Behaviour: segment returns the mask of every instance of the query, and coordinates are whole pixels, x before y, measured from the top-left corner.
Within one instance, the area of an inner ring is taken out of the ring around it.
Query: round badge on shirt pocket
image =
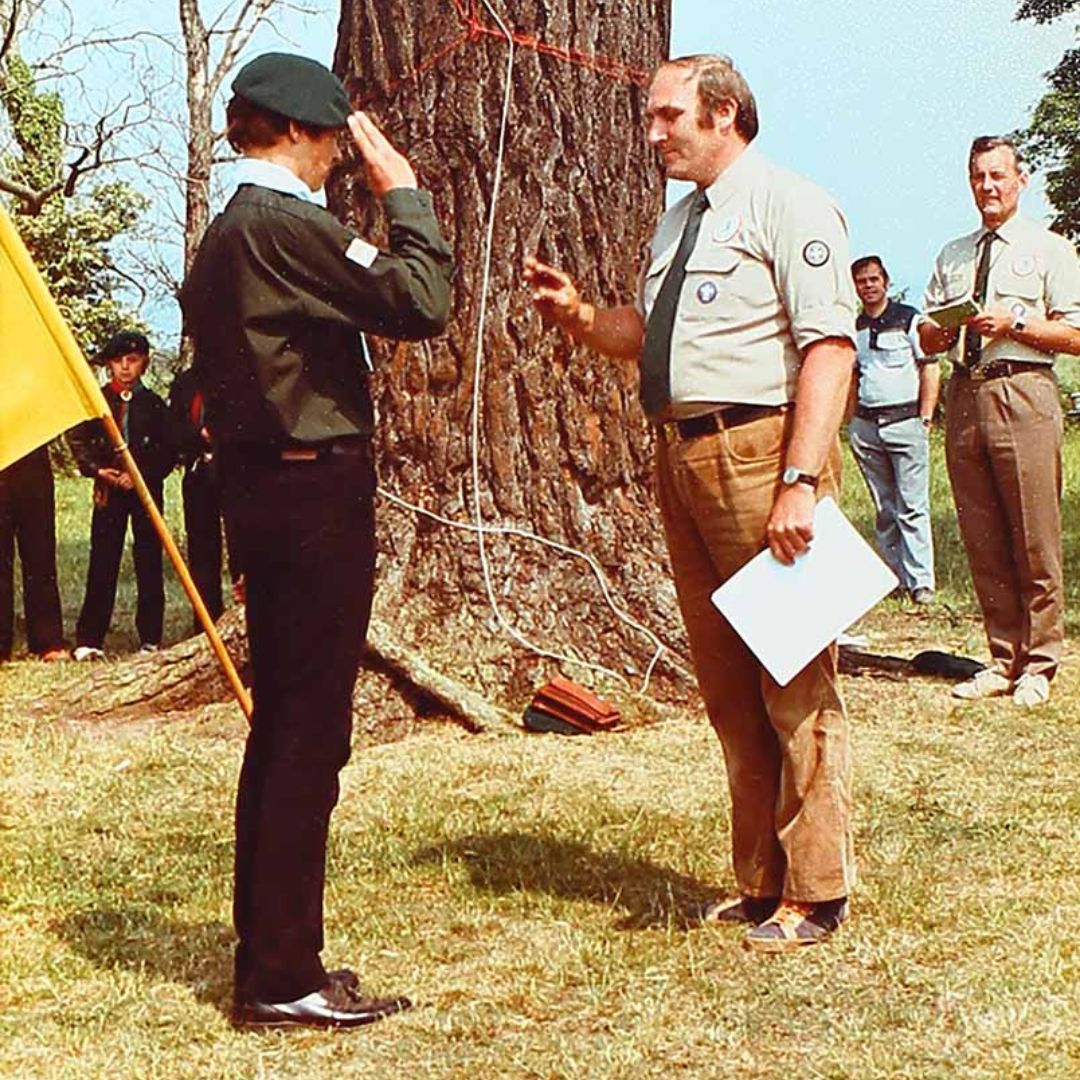
[[[812,240],[805,245],[802,252],[804,261],[812,267],[819,268],[825,265],[829,260],[831,253],[829,246],[823,240]]]
[[[716,284],[710,280],[706,280],[699,285],[696,291],[696,295],[699,302],[703,304],[710,304],[715,300],[718,294],[718,289]]]
[[[1018,258],[1013,262],[1012,269],[1013,273],[1021,277],[1028,276],[1033,273],[1036,267],[1036,262],[1033,256],[1023,256]]]

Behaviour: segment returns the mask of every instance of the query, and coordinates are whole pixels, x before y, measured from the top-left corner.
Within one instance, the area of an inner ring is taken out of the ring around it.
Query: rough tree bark
[[[521,260],[530,251],[573,272],[585,295],[602,303],[626,303],[632,296],[641,254],[664,202],[662,177],[644,139],[645,77],[667,50],[671,0],[539,0],[513,5],[490,0],[513,33],[534,40],[516,48],[502,189],[498,200],[482,359],[479,466],[482,519],[523,529],[590,553],[601,564],[619,604],[667,646],[652,685],[662,693],[687,689],[685,648],[651,491],[651,438],[637,402],[634,366],[588,354],[540,324],[518,279]],[[470,436],[484,241],[493,189],[509,48],[484,0],[343,0],[335,65],[355,99],[364,103],[414,163],[455,249],[458,268],[453,322],[447,335],[427,345],[375,345],[381,487],[384,491],[458,522],[470,523],[473,503]],[[505,703],[519,706],[546,667],[496,626],[483,581],[475,534],[444,526],[384,498],[381,508],[381,567],[376,612],[395,635]],[[489,537],[491,579],[505,618],[530,640],[617,671],[637,682],[654,652],[649,638],[616,619],[584,564],[519,538]],[[380,234],[381,220],[357,173],[333,187],[330,204],[368,234]],[[567,667],[569,676],[591,682],[584,668]]]

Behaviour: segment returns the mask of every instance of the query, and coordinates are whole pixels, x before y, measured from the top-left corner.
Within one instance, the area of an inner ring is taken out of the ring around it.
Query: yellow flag
[[[95,377],[5,209],[0,204],[0,470],[81,421],[108,415],[110,410]]]

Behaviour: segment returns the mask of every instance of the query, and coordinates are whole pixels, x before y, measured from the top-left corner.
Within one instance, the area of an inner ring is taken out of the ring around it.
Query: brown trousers
[[[954,375],[950,382],[947,406],[946,459],[961,531],[995,666],[1010,679],[1028,673],[1054,677],[1060,658],[1064,636],[1064,604],[1060,502],[1062,487],[1062,415],[1056,382],[1048,368],[980,382]]]
[[[747,896],[781,896],[800,901],[824,901],[847,895],[854,883],[848,730],[837,678],[835,646],[823,652],[784,688],[772,679],[709,600],[713,591],[765,545],[765,526],[779,488],[791,416],[769,416],[716,434],[670,443],[659,439],[657,457],[658,496],[678,595],[702,698],[724,751],[732,804],[732,857],[738,890]],[[840,462],[837,445],[822,479],[820,494],[837,494]],[[779,619],[799,616],[791,611],[776,613]]]

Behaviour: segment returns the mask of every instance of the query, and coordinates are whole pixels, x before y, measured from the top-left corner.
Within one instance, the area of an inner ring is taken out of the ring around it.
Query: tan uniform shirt
[[[750,146],[706,189],[709,205],[687,267],[672,336],[671,368],[672,416],[701,415],[725,403],[780,404],[794,400],[802,353],[815,342],[830,336],[855,340],[856,299],[850,273],[847,228],[841,212],[828,194],[807,179],[775,166]],[[690,193],[666,211],[650,244],[650,258],[639,280],[637,311],[647,318],[679,243],[694,192]]]
[[[985,307],[1007,310],[1017,317],[1061,317],[1069,326],[1080,327],[1080,263],[1070,241],[1019,215],[1015,215],[996,230],[1000,239],[992,243]],[[925,295],[925,306],[929,308],[942,306],[972,294],[977,260],[977,244],[987,230],[980,226],[977,230],[948,242],[939,253]],[[991,341],[983,340],[982,361],[1013,360],[1051,364],[1054,356],[1008,338],[1001,338]],[[962,362],[959,341],[949,353],[953,361]]]

